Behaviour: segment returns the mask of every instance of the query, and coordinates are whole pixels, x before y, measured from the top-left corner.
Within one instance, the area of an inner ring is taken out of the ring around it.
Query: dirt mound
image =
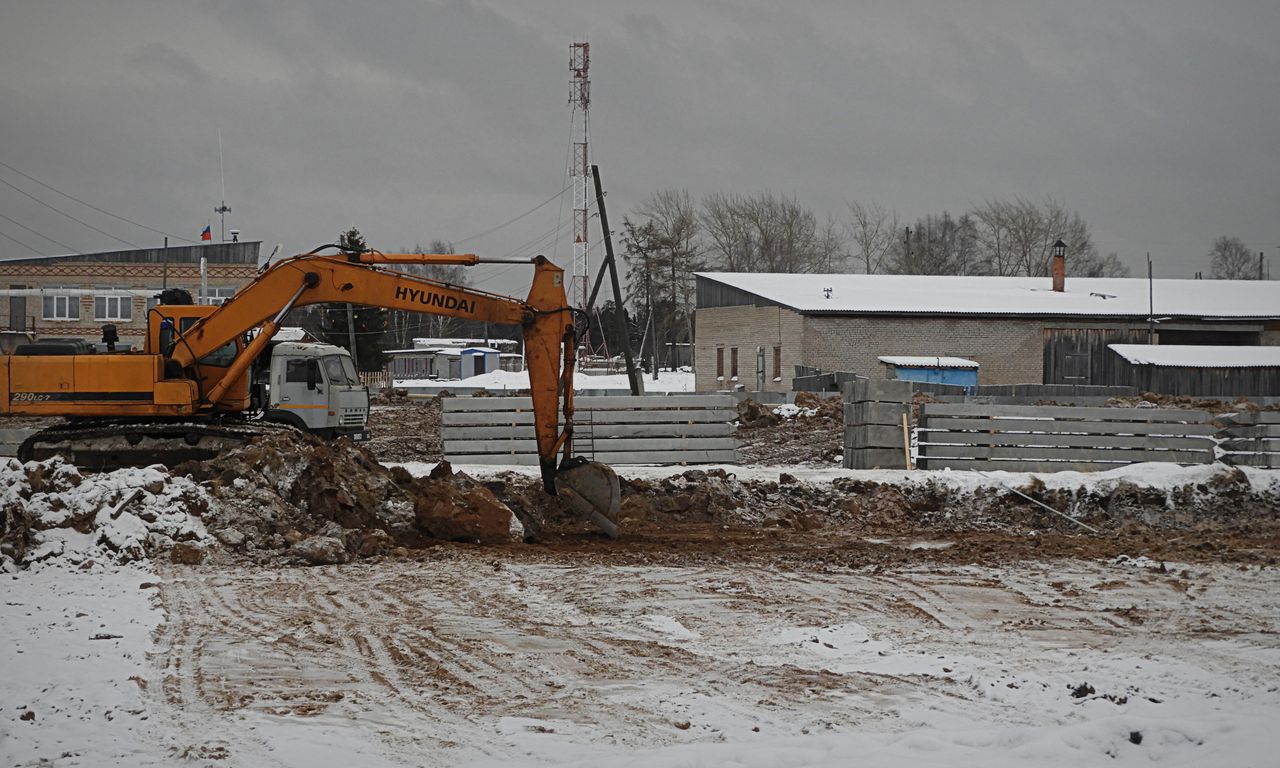
[[[1075,520],[1101,532],[1093,539],[1179,540],[1188,531],[1200,537],[1245,536],[1268,538],[1280,535],[1280,485],[1254,486],[1244,472],[1223,466],[1208,474],[1168,487],[1138,485],[1124,479],[1085,483],[1069,489],[1052,489],[1037,480],[1015,490],[994,481],[978,486],[924,477],[894,482],[875,482],[845,477],[822,483],[799,482],[785,474],[777,481],[743,480],[722,469],[693,469],[660,480],[623,479],[620,522],[624,540],[645,540],[695,528],[746,531],[776,537],[788,531],[826,531],[839,536],[929,536],[986,534],[1025,537],[1032,544],[1037,536],[1049,534],[1071,536],[1088,533]],[[552,541],[562,535],[595,535],[592,527],[545,495],[536,479],[506,473],[484,484],[517,513],[533,515],[546,522],[545,540]]]
[[[1213,399],[1200,399],[1185,395],[1166,395],[1150,392],[1143,392],[1136,396],[1130,397],[1112,397],[1105,402],[1110,407],[1191,409],[1205,411],[1215,414],[1248,411],[1280,410],[1280,405],[1260,405],[1251,401],[1247,397],[1241,396],[1232,401]]]
[[[403,393],[405,390],[390,390],[372,402],[368,423],[370,440],[362,445],[381,461],[394,462],[423,461],[439,461],[442,457],[442,445],[440,429],[442,408],[438,398],[411,398],[393,393]]]
[[[843,416],[843,403],[840,396],[824,397],[816,393],[797,393],[795,404],[763,405],[748,398],[738,404],[739,424],[736,434],[740,444],[739,456],[743,464],[829,466],[838,465],[842,454]]]
[[[487,543],[512,540],[514,514],[475,481],[442,463],[429,478],[414,478],[402,470],[390,470],[379,463],[370,451],[345,439],[330,444],[306,434],[277,433],[261,437],[243,447],[206,462],[188,462],[174,471],[201,480],[217,503],[210,508],[204,523],[225,547],[240,552],[287,552],[309,563],[342,562],[346,559],[380,554],[396,544],[414,544],[426,537],[444,540],[463,540]],[[335,554],[334,541],[341,543],[346,555]]]
[[[178,557],[191,559],[211,541],[200,518],[212,503],[208,495],[190,479],[170,477],[162,467],[133,468],[86,476],[74,466],[56,457],[46,461],[21,463],[11,458],[0,465],[0,572],[52,561],[87,568],[106,563],[124,563],[181,550]]]

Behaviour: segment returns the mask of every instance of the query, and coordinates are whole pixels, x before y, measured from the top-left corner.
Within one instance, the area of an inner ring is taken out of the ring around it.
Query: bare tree
[[[725,271],[802,273],[832,271],[842,266],[844,241],[833,219],[820,224],[814,214],[796,201],[765,192],[748,196],[713,194],[704,200],[702,220],[710,240],[711,251],[717,265]]]
[[[975,234],[985,262],[985,271],[990,274],[1001,276],[1018,274],[1021,266],[1013,245],[1013,236],[1010,230],[1015,213],[1013,204],[1005,201],[991,200],[973,209],[971,213],[975,223]]]
[[[688,343],[692,341],[695,298],[694,273],[706,268],[701,237],[701,220],[687,190],[662,190],[650,196],[624,219],[623,247],[628,270],[628,300],[636,309],[664,306],[660,319],[656,312],[654,325],[658,343]]]
[[[980,273],[982,265],[979,256],[977,230],[972,217],[966,214],[956,219],[945,211],[940,215],[930,214],[916,221],[914,230],[904,230],[902,239],[895,242],[889,258],[888,271],[897,274],[962,275]]]
[[[1254,253],[1241,238],[1233,236],[1222,236],[1215,239],[1210,253],[1212,276],[1216,279],[1255,279],[1259,277]]]
[[[874,202],[869,206],[855,202],[849,204],[851,220],[847,227],[849,239],[858,251],[853,255],[865,274],[876,274],[885,271],[890,255],[894,248],[899,225],[896,213],[887,212]]]
[[[1129,272],[1114,253],[1101,257],[1088,226],[1077,212],[1070,211],[1061,203],[1050,198],[1041,205],[1021,197],[1013,201],[991,200],[975,208],[973,213],[984,272],[995,275],[1043,276],[1049,274],[1052,245],[1060,238],[1067,246],[1067,262],[1069,274],[1083,277],[1126,276]]]
[[[388,319],[388,332],[396,349],[406,349],[412,347],[414,338],[440,338],[451,337],[460,331],[463,322],[458,318],[404,310],[391,310]],[[399,270],[434,280],[459,286],[469,285],[469,278],[466,267],[457,265],[410,264],[397,266]],[[429,253],[450,254],[455,253],[452,244],[441,240],[432,240],[425,248],[419,243],[404,251],[411,253]]]

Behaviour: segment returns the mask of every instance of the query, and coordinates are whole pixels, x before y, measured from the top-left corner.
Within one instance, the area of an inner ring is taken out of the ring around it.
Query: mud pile
[[[408,397],[403,390],[390,389],[372,399],[368,425],[371,439],[362,445],[381,461],[394,462],[422,461],[427,462],[439,461],[442,457],[442,445],[440,433],[441,405],[438,398],[420,399]]]
[[[1216,414],[1250,411],[1280,410],[1280,405],[1263,406],[1251,401],[1246,397],[1241,396],[1232,401],[1213,399],[1200,399],[1185,395],[1167,395],[1150,392],[1143,392],[1133,397],[1114,397],[1107,400],[1106,405],[1110,407],[1155,408],[1167,408],[1201,410]]]
[[[1159,531],[1210,529],[1243,532],[1274,528],[1280,534],[1280,482],[1252,483],[1247,473],[1219,464],[1181,483],[1147,487],[1124,479],[1106,478],[1089,480],[1069,488],[1049,488],[1037,479],[1010,487],[989,479],[980,484],[925,477],[879,482],[847,478],[818,483],[801,482],[783,472],[779,481],[742,480],[724,469],[693,469],[664,479],[623,479],[620,523],[624,536],[696,525],[769,530],[824,530],[880,535],[987,531],[1032,534],[1050,531],[1074,533],[1085,531],[1074,520],[1106,533],[1136,526]],[[485,485],[518,514],[533,515],[557,531],[591,532],[592,528],[545,495],[534,479],[507,473]]]
[[[133,468],[87,476],[58,457],[46,461],[21,463],[11,458],[0,465],[0,570],[10,571],[36,564],[56,561],[87,569],[97,564],[126,563],[150,557],[167,556],[186,562],[199,562],[211,540],[200,518],[210,508],[211,498],[190,479],[171,477],[163,467]]]
[[[743,464],[777,465],[834,466],[839,464],[842,453],[843,418],[841,396],[823,397],[816,393],[797,393],[794,405],[763,405],[751,399],[742,400],[738,405],[739,425],[736,434],[740,444],[739,456]]]
[[[200,483],[214,500],[205,516],[205,524],[214,537],[229,550],[268,557],[284,554],[312,563],[333,563],[383,554],[398,546],[416,545],[426,538],[490,543],[518,539],[521,532],[512,512],[476,482],[442,464],[431,477],[415,479],[402,470],[388,470],[367,450],[345,439],[330,444],[308,435],[279,433],[263,436],[241,448],[205,462],[190,462],[175,469],[175,474],[186,475]]]

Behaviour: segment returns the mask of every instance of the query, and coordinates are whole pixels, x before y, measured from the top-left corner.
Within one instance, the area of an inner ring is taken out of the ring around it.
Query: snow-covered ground
[[[417,379],[395,380],[394,387],[426,387],[483,388],[494,391],[528,389],[530,385],[527,371],[514,372],[498,370],[477,376],[458,380],[425,380]],[[694,374],[689,371],[677,371],[661,370],[656,381],[651,375],[644,375],[644,387],[646,392],[694,392]],[[582,389],[625,390],[630,388],[626,374],[592,375],[578,374],[575,378],[575,388]]]
[[[159,581],[155,574],[140,566],[104,567],[98,564],[85,571],[67,564],[63,567],[38,568],[15,575],[3,575],[3,604],[0,608],[0,764],[7,766],[47,765],[68,766],[160,764],[167,753],[148,736],[159,723],[164,708],[148,697],[149,686],[161,684],[147,657],[153,631],[163,616],[155,602],[156,588],[140,588],[141,584]]]
[[[292,569],[163,566],[158,577],[137,568],[39,571],[9,578],[0,617],[0,755],[5,765],[415,766],[419,765],[760,766],[913,765],[917,766],[1272,765],[1280,739],[1280,576],[1275,569],[1169,564],[1164,570],[1145,560],[1028,562],[995,567],[923,565],[893,569],[793,568],[705,559],[686,565],[616,565],[540,556],[536,550],[436,549],[424,560]],[[139,583],[161,580],[162,615]]]
[[[1038,479],[1048,489],[1078,489],[1108,491],[1123,483],[1164,490],[1210,483],[1236,472],[1243,473],[1256,490],[1280,489],[1280,470],[1230,466],[1222,463],[1182,466],[1164,461],[1128,465],[1101,472],[1054,472],[1038,473],[962,470],[854,470],[839,468],[819,468],[718,465],[677,466],[613,465],[619,477],[641,480],[657,480],[680,475],[691,469],[708,470],[719,469],[744,481],[777,481],[784,472],[802,483],[827,484],[839,478],[903,486],[932,484],[958,491],[972,491],[980,488],[1007,487],[1020,488]],[[456,464],[453,469],[475,477],[490,477],[507,472],[536,478],[540,472],[537,466]],[[386,466],[400,466],[415,476],[427,476],[437,464],[433,462],[385,462]]]

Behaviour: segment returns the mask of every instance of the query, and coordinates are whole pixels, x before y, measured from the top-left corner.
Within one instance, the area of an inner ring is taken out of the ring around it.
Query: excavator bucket
[[[556,487],[558,494],[589,519],[611,538],[618,537],[618,519],[620,508],[620,486],[618,477],[612,468],[603,463],[587,461],[579,456],[556,471]]]

